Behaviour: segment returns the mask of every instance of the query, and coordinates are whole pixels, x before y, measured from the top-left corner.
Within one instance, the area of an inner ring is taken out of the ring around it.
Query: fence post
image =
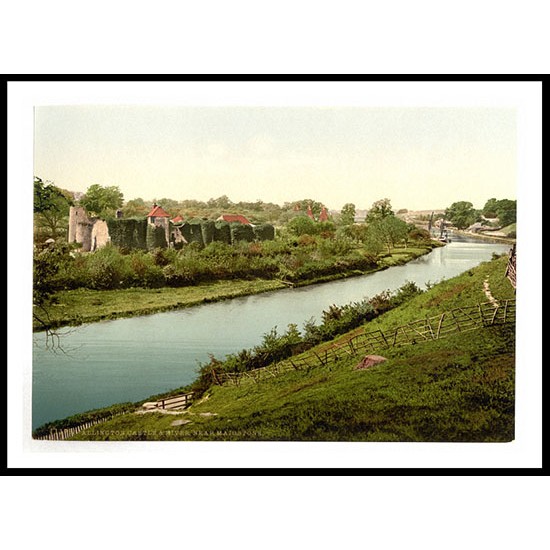
[[[426,324],[428,328],[432,338],[432,340],[435,339],[434,333],[430,322],[428,317],[426,317]]]
[[[441,317],[438,326],[437,332],[436,339],[439,339],[440,335],[440,333],[443,321],[446,314],[445,312],[441,314]]]
[[[460,325],[458,321],[458,319],[455,315],[455,310],[453,310],[452,309],[451,314],[455,322],[458,332],[462,331],[461,330]]]

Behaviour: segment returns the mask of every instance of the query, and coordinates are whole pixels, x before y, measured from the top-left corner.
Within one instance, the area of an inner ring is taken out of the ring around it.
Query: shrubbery
[[[37,285],[47,286],[51,291],[84,288],[106,290],[136,287],[153,288],[164,286],[180,287],[218,280],[257,278],[278,279],[298,283],[373,270],[378,264],[378,257],[369,247],[357,244],[347,236],[325,238],[320,235],[287,236],[276,240],[268,239],[273,235],[272,226],[256,227],[221,222],[213,223],[198,220],[181,226],[189,243],[180,249],[168,248],[163,227],[147,226],[145,240],[149,251],[110,244],[92,253],[81,253],[74,247],[55,245],[56,254],[48,253],[37,257],[41,275],[36,277]],[[133,220],[123,220],[128,223],[117,224],[117,239],[123,243],[142,242],[141,226]],[[229,239],[232,244],[218,240],[215,236]],[[204,246],[204,240],[211,241]]]
[[[200,365],[198,378],[189,388],[200,394],[216,381],[216,373],[235,373],[248,371],[267,366],[307,350],[324,341],[328,341],[355,328],[414,297],[422,292],[414,282],[407,282],[394,293],[385,291],[373,297],[341,306],[333,304],[322,313],[322,321],[317,325],[313,317],[305,322],[301,334],[296,324],[289,324],[286,331],[280,335],[275,327],[263,336],[262,344],[250,349],[244,349],[221,360],[211,355],[208,363]]]

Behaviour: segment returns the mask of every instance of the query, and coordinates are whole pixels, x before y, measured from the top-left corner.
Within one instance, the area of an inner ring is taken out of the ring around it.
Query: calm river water
[[[282,290],[169,312],[145,316],[94,323],[61,331],[64,353],[53,353],[45,348],[45,333],[34,333],[33,339],[32,424],[33,429],[47,422],[85,411],[121,402],[135,401],[188,384],[196,378],[199,362],[207,362],[209,352],[219,358],[260,343],[262,336],[276,326],[281,334],[291,322],[300,327],[313,316],[319,322],[323,310],[332,304],[343,304],[372,296],[386,289],[395,290],[408,281],[414,281],[421,289],[428,283],[451,278],[491,258],[493,252],[506,253],[510,245],[455,239],[451,243],[407,264],[368,275],[301,288]]]

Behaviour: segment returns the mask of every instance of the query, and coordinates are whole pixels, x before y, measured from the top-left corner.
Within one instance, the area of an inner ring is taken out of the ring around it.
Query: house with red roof
[[[252,225],[250,221],[245,217],[242,215],[226,214],[224,214],[219,217],[216,221],[224,221],[230,223],[238,222],[239,223],[246,225]]]
[[[171,222],[174,224],[178,224],[183,222],[184,221],[182,216],[179,215],[172,219],[171,218]]]
[[[323,206],[319,218],[319,222],[324,222],[328,221],[328,214],[326,209],[327,208]]]
[[[159,219],[169,219],[170,215],[160,206],[154,203],[151,210],[147,215],[148,222],[154,225],[158,218]]]
[[[161,206],[154,203],[150,211],[147,215],[147,220],[148,224],[163,228],[165,232],[166,242],[169,243],[170,241],[170,223],[169,225],[170,216]]]

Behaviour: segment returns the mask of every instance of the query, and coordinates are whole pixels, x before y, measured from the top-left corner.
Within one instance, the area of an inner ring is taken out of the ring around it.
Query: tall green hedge
[[[254,235],[253,228],[249,225],[245,225],[238,222],[230,223],[231,233],[231,243],[234,244],[239,241],[243,241],[250,242],[254,241]]]
[[[260,241],[269,240],[274,240],[275,236],[275,229],[273,225],[269,224],[262,224],[253,227],[253,232],[256,239]]]
[[[147,219],[133,219],[111,219],[107,220],[109,235],[113,244],[124,249],[147,249]]]
[[[201,225],[202,239],[205,246],[209,244],[215,240],[215,222],[212,220],[202,220]]]
[[[215,230],[214,237],[215,241],[223,242],[227,244],[231,244],[231,232],[229,223],[224,221],[215,222]]]
[[[166,236],[164,228],[159,226],[155,226],[148,224],[147,227],[147,233],[146,237],[147,249],[151,250],[155,248],[167,248]]]
[[[190,243],[195,242],[202,246],[204,245],[203,237],[202,232],[202,222],[200,221],[191,220],[191,221],[184,225],[188,225],[189,237],[185,236],[186,240]]]

